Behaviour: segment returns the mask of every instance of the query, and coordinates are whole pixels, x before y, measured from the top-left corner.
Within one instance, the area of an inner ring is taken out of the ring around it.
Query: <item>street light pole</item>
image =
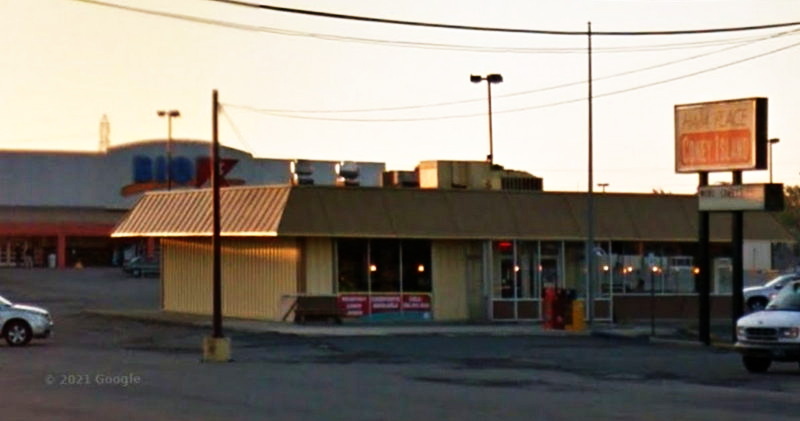
[[[779,143],[780,139],[778,138],[771,138],[773,139],[769,139],[769,164],[768,162],[769,168],[769,183],[772,184],[773,182],[773,159],[772,148],[773,144],[778,143]]]
[[[609,183],[598,183],[598,186],[602,188],[602,193],[605,193],[606,191],[606,187],[610,186],[609,185]]]
[[[493,137],[492,114],[492,103],[491,84],[504,82],[501,74],[490,74],[485,76],[473,75],[470,76],[470,81],[474,83],[479,83],[484,80],[487,81],[488,105],[489,133],[489,154],[486,158],[492,167],[493,163]]]
[[[156,114],[160,117],[167,117],[168,125],[168,136],[166,152],[166,167],[167,189],[168,191],[171,190],[172,184],[171,164],[172,158],[172,117],[180,117],[180,112],[177,110],[158,110]]]

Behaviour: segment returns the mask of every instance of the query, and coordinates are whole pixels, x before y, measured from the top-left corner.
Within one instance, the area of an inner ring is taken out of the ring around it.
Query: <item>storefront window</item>
[[[432,276],[430,242],[426,240],[350,239],[338,239],[337,244],[338,284],[339,292],[364,292],[385,293],[414,292],[431,292]]]
[[[514,245],[513,241],[495,241],[493,244],[493,265],[494,269],[493,284],[493,297],[498,298],[515,298],[515,287],[514,283],[516,278],[515,270]]]
[[[399,247],[399,242],[396,240],[371,240],[369,245],[370,263],[369,268],[370,272],[371,290],[374,292],[400,292],[399,261],[400,254]]]
[[[518,242],[518,279],[519,289],[517,293],[519,298],[537,298],[541,295],[539,279],[539,274],[538,243],[534,242]]]
[[[432,272],[431,263],[431,252],[430,241],[424,240],[404,240],[401,242],[402,250],[402,273],[403,283],[402,288],[404,292],[431,292],[431,276]]]
[[[338,290],[342,292],[349,292],[368,291],[367,272],[369,268],[367,262],[367,240],[359,239],[341,239],[337,241],[338,286]]]
[[[541,254],[538,270],[540,271],[541,280],[543,288],[560,286],[563,278],[561,263],[561,242],[542,242],[540,246]]]

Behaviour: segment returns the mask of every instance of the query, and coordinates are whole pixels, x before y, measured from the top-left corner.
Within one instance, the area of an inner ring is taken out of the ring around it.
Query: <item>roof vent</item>
[[[313,172],[313,167],[311,161],[299,159],[291,162],[290,165],[290,170],[292,174],[292,185],[314,185]]]
[[[357,186],[360,184],[359,179],[359,168],[356,162],[349,161],[345,161],[336,164],[335,169],[337,176],[337,185],[348,186]]]

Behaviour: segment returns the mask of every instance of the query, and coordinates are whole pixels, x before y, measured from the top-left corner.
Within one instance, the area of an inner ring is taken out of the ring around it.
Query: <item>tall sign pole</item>
[[[709,235],[709,212],[699,210],[698,214],[699,218],[698,223],[698,248],[697,253],[698,259],[697,266],[698,270],[695,275],[695,279],[698,295],[698,331],[699,335],[698,340],[705,345],[710,345],[710,280]],[[709,176],[707,172],[699,172],[699,189],[708,185]]]
[[[218,129],[218,116],[219,112],[218,91],[214,90],[212,96],[212,158],[211,162],[212,198],[212,248],[213,258],[212,269],[213,295],[212,299],[213,303],[213,327],[212,336],[204,339],[204,361],[215,362],[225,362],[230,361],[230,340],[223,336],[222,325],[221,253],[220,230],[220,180],[219,171],[220,167]]]
[[[732,245],[733,249],[732,261],[733,265],[732,284],[732,310],[731,314],[732,320],[732,341],[736,342],[736,322],[743,314],[743,214],[743,210],[736,210],[732,212]],[[733,171],[733,175],[732,186],[739,186],[743,184],[742,177],[742,171]]]
[[[586,308],[588,316],[588,323],[592,324],[594,320],[594,221],[593,166],[593,105],[592,62],[592,37],[591,22],[588,22],[587,36],[588,38],[588,180],[587,203],[587,238],[586,251],[587,277],[587,293]]]

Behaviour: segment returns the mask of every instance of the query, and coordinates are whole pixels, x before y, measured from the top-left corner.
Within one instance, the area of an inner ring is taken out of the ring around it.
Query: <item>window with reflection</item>
[[[430,293],[432,289],[431,246],[429,240],[361,239],[337,239],[338,288],[339,292],[372,292],[379,293],[422,292]]]

